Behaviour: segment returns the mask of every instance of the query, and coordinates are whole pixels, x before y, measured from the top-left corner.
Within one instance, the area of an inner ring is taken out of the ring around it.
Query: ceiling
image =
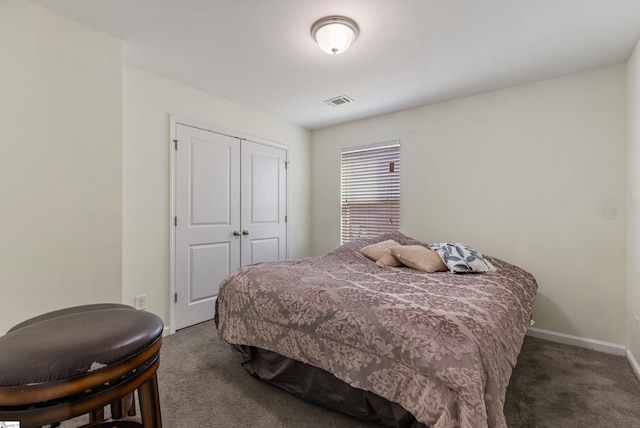
[[[627,61],[640,35],[640,0],[31,0],[46,8],[123,39],[123,61],[218,96],[310,129],[494,90]],[[345,15],[355,20],[360,28],[360,36],[348,51],[341,55],[330,56],[321,51],[310,36],[310,28],[315,20],[328,15]],[[344,94],[355,102],[338,106],[328,106],[323,101]]]

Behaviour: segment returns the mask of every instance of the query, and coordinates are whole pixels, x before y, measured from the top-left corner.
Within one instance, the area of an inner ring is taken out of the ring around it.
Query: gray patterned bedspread
[[[259,347],[325,370],[354,387],[370,391],[402,406],[429,427],[506,427],[503,409],[507,385],[516,362],[533,309],[537,285],[532,274],[493,257],[487,257],[496,268],[496,272],[478,274],[424,273],[405,267],[381,268],[358,252],[363,246],[391,238],[402,244],[416,244],[414,240],[398,232],[376,238],[348,243],[323,256],[292,261],[259,264],[243,267],[231,274],[222,282],[218,298],[219,336],[229,343]]]

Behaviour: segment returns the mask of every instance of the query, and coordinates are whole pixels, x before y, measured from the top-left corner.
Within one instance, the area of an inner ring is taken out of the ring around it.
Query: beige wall
[[[0,165],[0,287],[2,306],[0,313],[0,334],[21,320],[43,312],[73,305],[105,301],[120,302],[122,291],[122,244],[121,240],[122,196],[122,109],[121,42],[116,39],[54,14],[43,8],[21,0],[1,0],[0,5],[0,126],[2,130]]]
[[[320,255],[339,244],[339,157],[341,148],[398,139],[401,143],[402,183],[401,231],[427,242],[444,241],[465,242],[486,253],[523,267],[535,274],[540,286],[535,310],[536,328],[620,344],[626,344],[625,293],[626,217],[626,66],[620,65],[395,113],[314,131],[312,135],[312,253]]]
[[[262,113],[249,109],[131,66],[125,65],[123,70],[124,92],[123,199],[123,302],[133,305],[135,295],[146,294],[148,310],[159,314],[169,326],[169,294],[170,290],[169,271],[169,232],[170,168],[169,161],[170,115],[186,118],[288,146],[290,165],[288,170],[289,184],[289,251],[291,259],[309,255],[309,238],[310,136],[309,131]]]
[[[635,325],[634,316],[640,316],[640,256],[640,41],[639,41],[628,64],[628,160],[628,205],[629,209],[628,220],[628,232],[627,236],[628,244],[627,267],[627,308],[628,348],[636,362],[640,363],[640,328]]]

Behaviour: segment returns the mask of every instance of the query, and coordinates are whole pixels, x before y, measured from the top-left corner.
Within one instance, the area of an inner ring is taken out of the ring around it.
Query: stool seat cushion
[[[133,310],[133,307],[128,305],[113,303],[102,303],[98,304],[92,304],[70,307],[42,314],[26,320],[14,326],[7,331],[10,332],[19,329],[25,326],[52,319],[61,316],[82,312],[106,309],[115,309],[120,308]]]
[[[48,314],[28,320],[16,326],[0,338],[0,386],[19,386],[66,380],[120,362],[148,347],[162,335],[163,323],[159,318],[151,313],[135,310],[128,306],[115,304],[110,307],[103,307],[98,310],[81,310],[75,309],[56,311],[55,316]]]

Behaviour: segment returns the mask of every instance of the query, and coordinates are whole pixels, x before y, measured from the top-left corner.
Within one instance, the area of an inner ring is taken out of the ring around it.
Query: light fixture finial
[[[335,55],[340,54],[347,50],[350,46],[357,38],[359,34],[359,28],[355,21],[349,18],[342,16],[327,16],[316,21],[311,28],[311,35],[323,51],[329,54]]]

